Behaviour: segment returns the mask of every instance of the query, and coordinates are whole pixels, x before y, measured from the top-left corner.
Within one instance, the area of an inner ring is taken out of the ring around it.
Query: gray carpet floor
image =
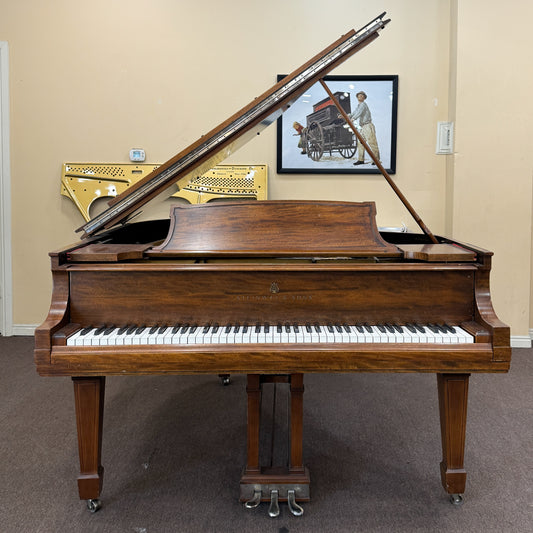
[[[0,454],[0,531],[5,533],[32,532],[120,532],[141,533],[191,532],[518,532],[533,532],[533,350],[514,349],[511,373],[504,375],[477,374],[471,376],[466,451],[467,487],[464,506],[451,506],[440,484],[439,465],[441,454],[435,375],[418,374],[379,374],[307,375],[305,379],[304,456],[311,473],[311,502],[303,504],[304,516],[294,518],[283,503],[279,518],[268,518],[266,504],[248,511],[238,501],[240,473],[245,462],[246,409],[245,376],[234,376],[231,386],[223,387],[215,376],[111,377],[107,380],[103,451],[105,472],[101,511],[91,514],[77,497],[77,449],[72,384],[69,378],[41,378],[36,374],[32,360],[33,339],[28,337],[0,338]]]

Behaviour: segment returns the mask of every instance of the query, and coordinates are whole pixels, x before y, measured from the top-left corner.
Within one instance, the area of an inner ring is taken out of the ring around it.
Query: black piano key
[[[153,334],[157,332],[159,328],[159,326],[152,326],[149,332],[151,334]]]
[[[286,333],[290,333],[291,331],[291,327],[289,323],[286,323],[285,325],[285,329]]]
[[[269,333],[270,329],[270,325],[269,323],[265,323],[264,325],[264,329],[265,333]]]
[[[198,325],[196,324],[192,326],[191,326],[189,330],[189,334],[195,333],[198,328]]]
[[[180,330],[180,334],[186,334],[190,326],[189,324],[186,324],[182,326]]]
[[[454,327],[447,324],[444,324],[444,326],[448,333],[456,333],[456,331]]]
[[[239,333],[240,329],[241,325],[240,327],[240,324],[237,323],[234,327],[234,333]]]
[[[218,331],[220,327],[218,323],[216,323],[213,325],[212,334],[214,334],[218,333]]]
[[[97,328],[93,335],[96,336],[100,335],[105,331],[106,327],[107,326],[99,326],[101,327]]]
[[[84,336],[88,334],[89,332],[93,330],[93,327],[91,326],[89,327],[83,328],[81,332],[80,331],[80,336]]]
[[[119,335],[121,335],[128,331],[129,327],[130,326],[124,326],[120,328],[117,333]]]
[[[116,326],[110,326],[106,328],[104,332],[104,336],[108,335],[117,328],[114,327]]]
[[[206,324],[203,329],[202,332],[204,335],[208,333],[210,329],[210,325],[208,324]]]
[[[158,334],[162,334],[163,333],[167,330],[168,326],[160,326],[158,330]]]
[[[330,333],[334,333],[334,330],[332,325],[330,324],[328,324],[327,327],[328,332]]]
[[[392,326],[397,332],[402,333],[404,332],[402,326],[397,324],[392,324]]]
[[[248,331],[249,326],[246,324],[244,324],[243,327],[243,334],[246,334]]]
[[[439,333],[439,328],[434,324],[428,324],[427,326],[433,334],[434,333]]]
[[[299,331],[299,326],[296,324],[294,324],[293,327],[293,329],[295,333],[299,333],[300,329]]]
[[[232,326],[231,324],[227,324],[225,328],[225,333],[227,334],[231,332]]]
[[[146,327],[147,326],[140,326],[135,329],[135,334],[139,334],[143,332]]]
[[[260,323],[256,323],[255,328],[255,333],[258,334],[261,332],[261,325]]]
[[[277,325],[277,333],[281,334],[282,332],[282,326],[279,322]]]
[[[366,324],[363,326],[365,330],[369,333],[373,333],[372,327],[367,324]]]
[[[312,333],[312,328],[310,324],[308,323],[306,323],[305,326],[307,333]]]
[[[381,325],[378,325],[376,326],[381,333],[386,333],[386,329],[385,326]]]
[[[385,324],[385,326],[386,330],[390,333],[395,333],[395,331],[394,327],[390,324]]]
[[[177,334],[181,328],[182,327],[180,323],[177,324],[173,327],[172,332],[173,334]]]
[[[129,326],[127,330],[127,335],[131,335],[134,334],[137,329],[137,326]]]
[[[365,332],[365,328],[361,325],[360,324],[355,326],[357,330],[359,333],[363,333]]]
[[[321,329],[319,324],[317,323],[315,323],[314,326],[316,332],[319,333],[321,332]]]
[[[414,324],[414,326],[418,332],[422,333],[426,333],[425,327],[419,324]]]
[[[416,329],[414,325],[409,323],[410,324],[405,324],[405,326],[408,330],[408,331],[412,333],[416,333],[417,330]]]
[[[350,333],[351,331],[350,327],[346,324],[343,324],[343,328],[346,333]]]
[[[341,333],[343,332],[343,328],[339,324],[335,324],[335,328],[337,331],[337,332]]]

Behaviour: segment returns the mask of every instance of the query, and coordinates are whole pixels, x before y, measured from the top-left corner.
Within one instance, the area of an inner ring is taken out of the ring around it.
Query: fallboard
[[[205,324],[211,322],[236,322],[245,323],[287,321],[295,323],[340,321],[353,323],[408,322],[447,322],[455,324],[474,319],[474,288],[475,268],[469,265],[451,267],[419,265],[408,270],[397,265],[343,265],[339,266],[309,265],[305,268],[297,265],[262,267],[253,264],[240,266],[181,265],[135,266],[113,265],[70,269],[70,322],[82,325],[171,325],[178,322]]]

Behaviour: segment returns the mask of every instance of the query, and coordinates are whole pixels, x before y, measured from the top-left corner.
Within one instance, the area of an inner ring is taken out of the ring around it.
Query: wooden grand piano
[[[294,515],[303,512],[296,502],[309,500],[309,473],[304,465],[302,448],[303,374],[311,372],[431,372],[437,374],[443,457],[440,467],[443,486],[457,504],[465,488],[464,449],[469,374],[473,372],[507,372],[510,364],[509,328],[499,321],[491,305],[489,282],[492,253],[427,233],[380,233],[376,225],[374,203],[295,201],[242,202],[172,207],[170,219],[125,223],[141,206],[169,186],[233,150],[242,137],[254,135],[330,69],[375,38],[386,22],[381,15],[359,31],[347,34],[234,116],[186,149],[111,203],[109,209],[83,226],[84,238],[78,243],[51,254],[53,282],[52,304],[47,319],[35,332],[35,360],[40,376],[72,376],[74,386],[80,462],[79,495],[93,511],[98,509],[103,477],[101,458],[105,376],[149,374],[248,374],[247,462],[240,482],[242,499],[249,508],[269,499],[274,517],[278,500],[288,501]],[[263,384],[277,379],[290,383],[290,459],[284,468],[269,469],[259,464],[260,403]]]

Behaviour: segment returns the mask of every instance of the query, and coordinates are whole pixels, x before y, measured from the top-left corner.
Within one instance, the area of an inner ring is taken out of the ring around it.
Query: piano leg
[[[90,511],[95,512],[100,508],[101,504],[99,498],[102,488],[104,468],[101,464],[101,455],[105,381],[105,377],[73,377],[77,428],[80,469],[80,474],[78,478],[78,486],[80,499],[87,500],[87,505]]]
[[[455,504],[461,504],[463,500],[462,495],[465,489],[466,479],[466,472],[464,468],[464,459],[466,424],[469,374],[437,374],[439,405],[443,459],[440,465],[442,485],[450,496],[451,502]]]

